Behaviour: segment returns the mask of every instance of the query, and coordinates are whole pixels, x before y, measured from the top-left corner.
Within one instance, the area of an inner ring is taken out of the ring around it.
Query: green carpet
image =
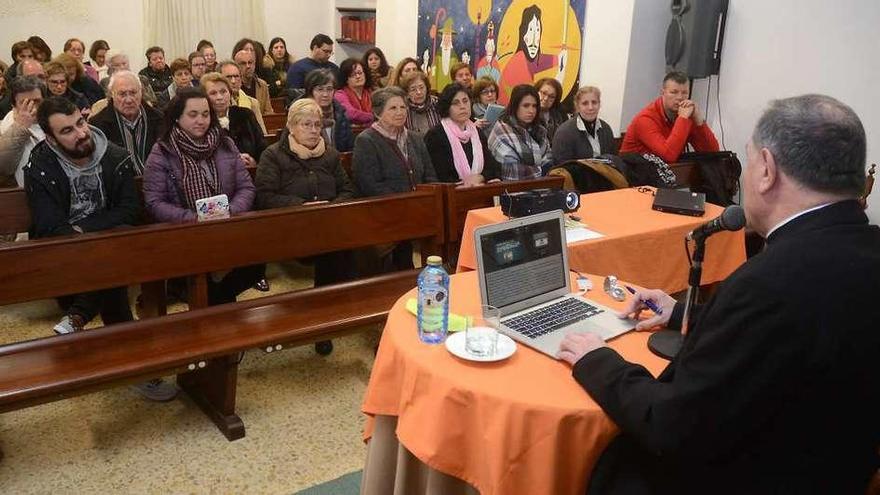
[[[362,471],[360,470],[342,476],[333,480],[309,488],[298,492],[294,495],[358,495],[360,492],[360,483],[362,476]]]

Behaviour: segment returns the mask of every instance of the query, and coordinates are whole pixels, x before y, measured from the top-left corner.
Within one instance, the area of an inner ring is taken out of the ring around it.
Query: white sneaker
[[[54,332],[60,335],[72,333],[76,331],[76,328],[72,324],[69,316],[64,316],[60,322],[53,327]]]
[[[146,382],[132,386],[132,388],[146,398],[153,401],[162,402],[169,401],[175,398],[178,393],[176,385],[165,383],[160,377]]]

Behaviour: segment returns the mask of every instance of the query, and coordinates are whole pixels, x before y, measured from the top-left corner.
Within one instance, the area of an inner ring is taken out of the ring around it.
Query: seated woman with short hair
[[[467,89],[456,82],[447,86],[438,98],[437,109],[441,119],[440,124],[432,129],[425,135],[424,140],[439,180],[459,184],[459,187],[477,186],[490,181],[498,181],[500,176],[500,166],[488,149],[487,141],[475,124],[471,120],[471,101]]]
[[[407,105],[405,101],[405,94],[401,88],[389,86],[376,91],[372,96],[373,112],[378,118],[371,127],[358,135],[355,141],[352,167],[354,180],[358,189],[363,196],[373,196],[414,191],[418,184],[438,181],[422,138],[408,131],[405,125],[407,120]],[[397,244],[390,257],[390,266],[397,270],[412,268],[412,243],[405,242]]]
[[[347,115],[353,124],[366,125],[373,123],[374,118],[372,113],[371,92],[368,73],[361,61],[350,57],[341,63],[339,71],[340,77],[339,88],[335,93],[334,97],[346,110]]]
[[[229,213],[233,215],[252,210],[256,188],[232,139],[222,133],[217,117],[201,88],[182,88],[167,107],[165,134],[155,145],[146,163],[143,179],[144,202],[149,213],[155,221],[178,223],[197,220],[196,204],[198,200],[224,194],[228,197]],[[208,300],[210,305],[234,302],[238,294],[251,287],[261,278],[264,265],[254,265],[232,269],[218,281],[208,276]]]
[[[306,76],[304,82],[305,93],[303,98],[310,98],[318,104],[322,111],[322,136],[326,145],[334,147],[337,151],[344,152],[352,151],[354,139],[350,121],[347,116],[345,108],[334,98],[335,78],[331,69],[316,69],[309,72]]]
[[[226,77],[216,72],[204,74],[200,81],[200,86],[204,89],[212,109],[217,116],[220,126],[233,141],[241,154],[241,158],[247,166],[256,166],[266,146],[265,138],[253,111],[247,108],[232,105],[231,96],[231,84]]]
[[[518,180],[539,178],[546,173],[554,162],[546,129],[541,123],[538,91],[532,85],[520,84],[513,88],[507,108],[494,127],[488,139],[489,146],[497,161],[501,164],[503,180]]]
[[[561,163],[572,160],[595,158],[604,154],[617,154],[618,150],[615,143],[613,131],[607,122],[597,117],[601,106],[601,93],[598,87],[592,86],[586,86],[579,89],[575,96],[576,112],[574,116],[559,127],[552,141],[553,154],[556,163]]]

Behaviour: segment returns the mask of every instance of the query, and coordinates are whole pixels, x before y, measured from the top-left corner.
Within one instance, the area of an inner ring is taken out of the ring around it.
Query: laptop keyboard
[[[534,339],[544,335],[552,331],[603,312],[604,311],[581,300],[573,298],[566,298],[558,302],[531,312],[503,321],[505,326],[527,337]]]

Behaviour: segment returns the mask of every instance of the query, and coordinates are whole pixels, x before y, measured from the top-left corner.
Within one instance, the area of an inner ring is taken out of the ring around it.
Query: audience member
[[[256,60],[254,51],[243,49],[235,53],[234,61],[238,64],[241,71],[241,86],[240,90],[249,96],[256,99],[258,103],[258,107],[252,110],[266,114],[270,114],[274,113],[272,107],[267,83],[255,75],[255,68]]]
[[[454,83],[447,86],[438,98],[437,110],[442,122],[426,133],[424,141],[439,181],[456,183],[463,187],[469,187],[479,185],[489,181],[497,181],[500,177],[500,166],[489,151],[486,139],[471,120],[471,102],[468,90],[458,83]]]
[[[90,105],[88,99],[81,93],[70,88],[70,77],[68,72],[62,64],[55,61],[46,64],[44,68],[47,78],[47,89],[51,96],[60,96],[65,98],[72,102],[80,111],[83,116],[87,117],[90,113]],[[65,56],[65,53],[58,56]]]
[[[264,135],[267,133],[266,127],[260,110],[258,101],[241,91],[241,68],[235,61],[227,60],[219,63],[220,73],[228,80],[230,87],[232,101],[232,105],[241,107],[250,110],[254,115]]]
[[[387,86],[390,72],[390,68],[385,56],[381,49],[377,47],[370,47],[363,55],[362,62],[369,72],[368,80],[372,83],[370,89],[375,90]]]
[[[634,118],[628,127],[620,149],[620,153],[651,153],[658,156],[667,162],[676,162],[687,145],[691,144],[696,151],[719,152],[719,145],[711,129],[706,123],[702,113],[694,101],[689,99],[689,81],[687,75],[680,72],[670,72],[664,77],[659,97],[640,111]]]
[[[14,78],[10,89],[13,106],[12,111],[7,114],[0,123],[0,188],[23,186],[24,182],[23,173],[23,167],[27,164],[32,149],[46,137],[38,123],[37,118],[37,110],[40,104],[47,96],[47,90],[45,82],[33,75],[26,75]],[[31,63],[39,65],[34,59],[24,63]]]
[[[17,68],[20,63],[25,60],[30,60],[34,58],[34,50],[31,44],[26,41],[18,41],[12,45],[11,50],[12,60],[12,64],[5,70],[4,75],[6,80],[7,88],[16,76],[17,72]]]
[[[604,154],[617,154],[617,150],[612,129],[607,122],[598,118],[601,102],[601,93],[598,87],[592,86],[586,86],[579,89],[575,95],[576,111],[575,115],[560,126],[552,140],[552,149],[554,158],[557,163],[573,160],[594,158]]]
[[[260,161],[256,176],[257,202],[259,208],[264,209],[292,206],[304,206],[344,201],[354,197],[352,184],[340,162],[338,152],[326,144],[322,138],[323,112],[315,101],[305,98],[293,102],[288,112],[287,128],[278,142],[268,148]],[[353,277],[354,261],[351,251],[325,253],[312,258],[315,267],[314,286],[319,287],[349,280]],[[320,341],[315,344],[316,351],[324,356],[332,351],[332,341]]]
[[[110,47],[107,41],[103,40],[95,40],[92,44],[89,50],[90,61],[86,61],[83,65],[93,67],[96,73],[95,81],[100,82],[103,78],[108,76],[108,67],[106,64],[106,54]]]
[[[65,69],[69,78],[69,84],[72,89],[84,95],[87,99],[90,105],[105,97],[105,93],[97,82],[85,73],[83,64],[67,52],[57,55],[54,60],[62,65]],[[75,42],[72,46],[78,46]]]
[[[134,175],[139,176],[143,174],[146,160],[158,138],[164,131],[163,116],[161,112],[145,104],[143,100],[142,82],[138,75],[127,70],[113,72],[108,88],[111,104],[90,118],[89,123],[102,131],[109,141],[127,150],[132,158]]]
[[[270,41],[268,59],[271,63],[271,68],[274,73],[277,84],[276,94],[279,95],[283,94],[283,90],[287,87],[287,74],[292,64],[292,55],[287,51],[286,42],[282,37],[275,37]]]
[[[193,86],[199,86],[201,77],[206,73],[207,62],[206,64],[205,58],[200,52],[196,51],[189,54],[188,59]]]
[[[406,128],[411,132],[421,137],[429,130],[439,124],[440,118],[436,109],[436,97],[430,94],[431,90],[429,80],[426,74],[420,71],[416,71],[401,79],[400,86],[407,96],[408,110],[406,118]]]
[[[502,165],[502,180],[518,180],[538,178],[545,174],[553,162],[547,130],[541,123],[539,100],[540,96],[533,86],[526,84],[521,84],[514,87],[505,112],[496,123],[488,139],[489,146],[497,161]]]
[[[267,83],[269,95],[272,98],[286,95],[286,86],[280,85],[277,77],[274,71],[274,64],[269,56],[267,56],[266,50],[262,42],[258,41],[253,41],[254,54],[256,63],[255,75]]]
[[[875,329],[880,313],[876,304],[875,281],[880,279],[880,230],[869,222],[858,200],[865,190],[866,133],[860,120],[850,107],[825,95],[807,95],[772,101],[759,120],[746,147],[747,166],[743,170],[743,203],[748,227],[766,239],[766,247],[727,278],[706,304],[697,306],[684,335],[681,351],[657,378],[642,366],[629,363],[594,334],[569,334],[561,344],[558,357],[573,365],[573,377],[622,431],[603,452],[592,475],[589,494],[634,493],[712,493],[749,494],[862,493],[877,470],[880,439],[880,374],[869,371],[878,358],[880,336]],[[640,290],[631,298],[624,313],[637,315],[650,301],[663,310],[638,323],[637,330],[661,326],[680,329],[683,305],[659,290]]]
[[[329,60],[333,52],[333,42],[331,38],[324,34],[318,34],[312,40],[310,44],[310,55],[295,62],[289,69],[287,79],[287,88],[304,88],[304,80],[306,75],[313,70],[321,68],[326,68],[332,70],[337,81],[341,81],[339,74],[339,69],[334,63]]]
[[[342,62],[339,72],[340,77],[339,88],[335,93],[334,98],[346,109],[346,113],[351,122],[358,125],[366,125],[372,123],[374,119],[372,109],[370,83],[364,66],[359,59],[349,58]]]
[[[82,65],[84,74],[97,83],[99,79],[95,68],[85,63],[84,58],[85,50],[85,46],[83,42],[76,38],[71,38],[66,41],[63,48],[63,52],[74,58],[78,63]]]
[[[45,85],[46,79],[46,75],[43,67],[41,63],[34,59],[25,60],[18,64],[16,69],[14,77],[29,76],[35,76],[43,81]],[[14,102],[12,98],[11,91],[6,91],[6,94],[0,98],[0,119],[6,117],[13,108]],[[0,76],[0,84],[5,84],[5,79]]]
[[[172,83],[168,85],[165,91],[157,95],[158,99],[157,105],[159,109],[164,109],[179,90],[183,88],[193,86],[193,79],[189,63],[186,59],[178,58],[171,62],[170,68],[172,75]]]
[[[543,78],[536,82],[534,86],[538,92],[540,98],[541,114],[542,123],[547,130],[548,134],[548,138],[552,141],[559,126],[568,120],[569,116],[562,109],[560,105],[562,91],[562,87],[558,80],[551,78]]]
[[[250,109],[231,105],[231,86],[229,80],[220,74],[215,72],[204,75],[201,84],[208,98],[209,103],[217,117],[220,126],[233,141],[241,154],[242,161],[248,166],[255,167],[266,147],[264,135],[254,114]]]
[[[122,52],[114,50],[108,50],[105,56],[107,62],[108,68],[107,72],[108,76],[101,80],[100,85],[107,94],[110,77],[116,72],[124,70],[129,72],[131,69],[128,55]],[[142,75],[138,75],[141,82],[141,89],[143,102],[150,106],[155,107],[157,104],[157,98],[151,87],[147,78]],[[107,99],[105,98],[92,105],[91,114],[95,115],[107,106]]]
[[[386,86],[399,86],[401,80],[415,72],[421,72],[421,69],[416,59],[409,57],[407,57],[398,62],[395,68],[390,74],[388,82]]]
[[[146,77],[153,92],[158,96],[172,83],[173,77],[172,71],[166,64],[164,50],[158,46],[152,46],[146,50],[145,55],[149,64],[138,73]]]
[[[159,222],[179,222],[196,221],[195,205],[197,200],[222,194],[227,195],[231,215],[252,210],[255,192],[254,185],[235,144],[221,131],[218,120],[202,88],[182,88],[169,104],[165,117],[165,133],[155,145],[147,161],[144,176],[143,190],[145,204],[152,218]],[[232,269],[218,281],[208,276],[208,300],[211,305],[234,302],[239,294],[254,285],[262,276],[263,264]]]
[[[491,132],[494,122],[490,123],[485,117],[486,112],[490,104],[496,104],[499,92],[499,87],[496,81],[488,77],[484,77],[477,80],[474,84],[472,94],[473,105],[472,108],[472,117],[475,121],[476,126],[487,134]]]
[[[469,64],[462,62],[460,62],[453,65],[450,69],[450,77],[452,81],[457,83],[464,87],[468,91],[472,90],[474,79],[473,71]],[[436,88],[439,90],[443,88]]]
[[[90,127],[75,105],[65,98],[51,97],[42,102],[37,112],[37,119],[47,139],[36,145],[25,168],[25,187],[32,218],[30,234],[32,239],[55,236],[79,234],[135,224],[139,218],[140,204],[128,152],[109,142],[100,130]],[[54,329],[56,333],[63,334],[79,331],[97,315],[101,315],[104,325],[133,321],[126,286],[61,297],[57,300],[67,314]],[[165,401],[173,399],[178,392],[175,386],[164,383],[160,378],[133,386],[139,393],[150,400]]]
[[[305,81],[305,98],[311,98],[318,104],[322,111],[323,121],[322,136],[326,145],[331,146],[341,152],[352,151],[354,139],[350,121],[347,116],[345,108],[333,97],[334,93],[335,83],[333,72],[328,69],[316,69],[307,75]]]
[[[27,41],[31,44],[33,52],[34,58],[40,62],[45,63],[51,60],[52,56],[52,50],[40,36],[30,36]]]
[[[438,181],[422,138],[409,132],[406,127],[407,111],[406,94],[401,88],[389,86],[378,90],[372,94],[373,113],[378,117],[370,128],[360,133],[355,140],[352,168],[355,184],[360,193],[365,196],[377,196],[387,194],[414,191],[417,184]],[[397,270],[412,268],[412,243],[404,242],[394,247],[389,256],[390,265]]]
[[[202,39],[197,45],[196,51],[202,53],[205,59],[206,65],[206,72],[215,72],[219,70],[217,64],[216,52],[213,45],[210,41]]]

